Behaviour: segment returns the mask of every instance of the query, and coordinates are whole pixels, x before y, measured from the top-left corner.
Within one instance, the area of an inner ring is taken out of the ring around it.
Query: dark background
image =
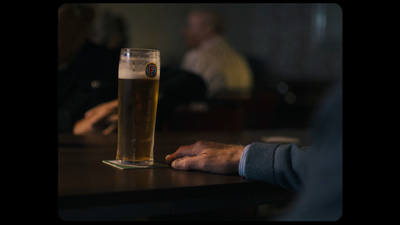
[[[232,46],[247,58],[253,72],[255,83],[255,89],[251,96],[236,96],[228,94],[217,101],[207,102],[205,107],[193,105],[183,106],[176,110],[175,117],[165,126],[167,130],[198,129],[238,129],[287,128],[303,128],[308,126],[310,117],[329,86],[342,78],[342,8],[337,4],[284,4],[256,3],[246,4],[242,3],[228,4],[179,4],[175,3],[157,4],[131,4],[93,4],[98,11],[92,31],[92,38],[100,40],[108,31],[104,27],[104,14],[111,15],[118,18],[122,21],[123,33],[126,39],[123,47],[148,48],[154,48],[161,51],[161,67],[178,68],[184,53],[182,30],[185,25],[187,15],[193,9],[201,7],[216,9],[221,13],[225,20],[225,34]],[[195,119],[199,124],[192,124]],[[186,126],[188,121],[191,121],[190,126]],[[222,118],[214,122],[215,118]]]

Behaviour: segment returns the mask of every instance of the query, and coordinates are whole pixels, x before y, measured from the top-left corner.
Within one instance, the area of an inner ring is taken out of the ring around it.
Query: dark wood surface
[[[293,194],[279,187],[256,181],[248,180],[237,175],[223,175],[206,173],[199,171],[181,171],[170,168],[159,168],[127,170],[121,170],[102,163],[102,160],[115,159],[117,143],[117,135],[103,136],[97,135],[83,136],[63,135],[59,134],[58,139],[58,206],[60,218],[64,220],[112,220],[155,215],[164,215],[232,207],[265,204],[290,201]],[[156,133],[154,153],[155,161],[165,163],[165,156],[175,151],[182,145],[192,144],[198,140],[216,141],[225,143],[246,145],[255,142],[261,142],[260,136],[287,136],[300,138],[300,143],[307,145],[309,132],[305,130],[258,130],[254,131],[234,132],[196,132]]]

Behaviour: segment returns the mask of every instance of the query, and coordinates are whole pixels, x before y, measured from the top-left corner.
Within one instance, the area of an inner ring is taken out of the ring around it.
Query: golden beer
[[[154,139],[159,85],[159,65],[159,52],[156,50],[130,49],[122,49],[119,68],[118,89],[118,142],[116,159],[120,163],[126,164],[149,165],[153,164],[153,158]]]

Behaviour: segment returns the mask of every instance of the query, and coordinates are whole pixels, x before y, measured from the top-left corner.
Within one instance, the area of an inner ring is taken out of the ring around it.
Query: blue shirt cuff
[[[251,144],[247,145],[244,149],[243,154],[242,152],[241,158],[239,163],[239,167],[238,171],[240,176],[245,177],[245,163],[247,155],[248,149],[250,148]]]

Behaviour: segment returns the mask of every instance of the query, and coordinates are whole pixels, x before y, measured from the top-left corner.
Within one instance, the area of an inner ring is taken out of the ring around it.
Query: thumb
[[[201,160],[202,157],[198,156],[188,156],[184,157],[174,160],[171,165],[172,168],[180,170],[184,170],[201,169],[199,167]]]

